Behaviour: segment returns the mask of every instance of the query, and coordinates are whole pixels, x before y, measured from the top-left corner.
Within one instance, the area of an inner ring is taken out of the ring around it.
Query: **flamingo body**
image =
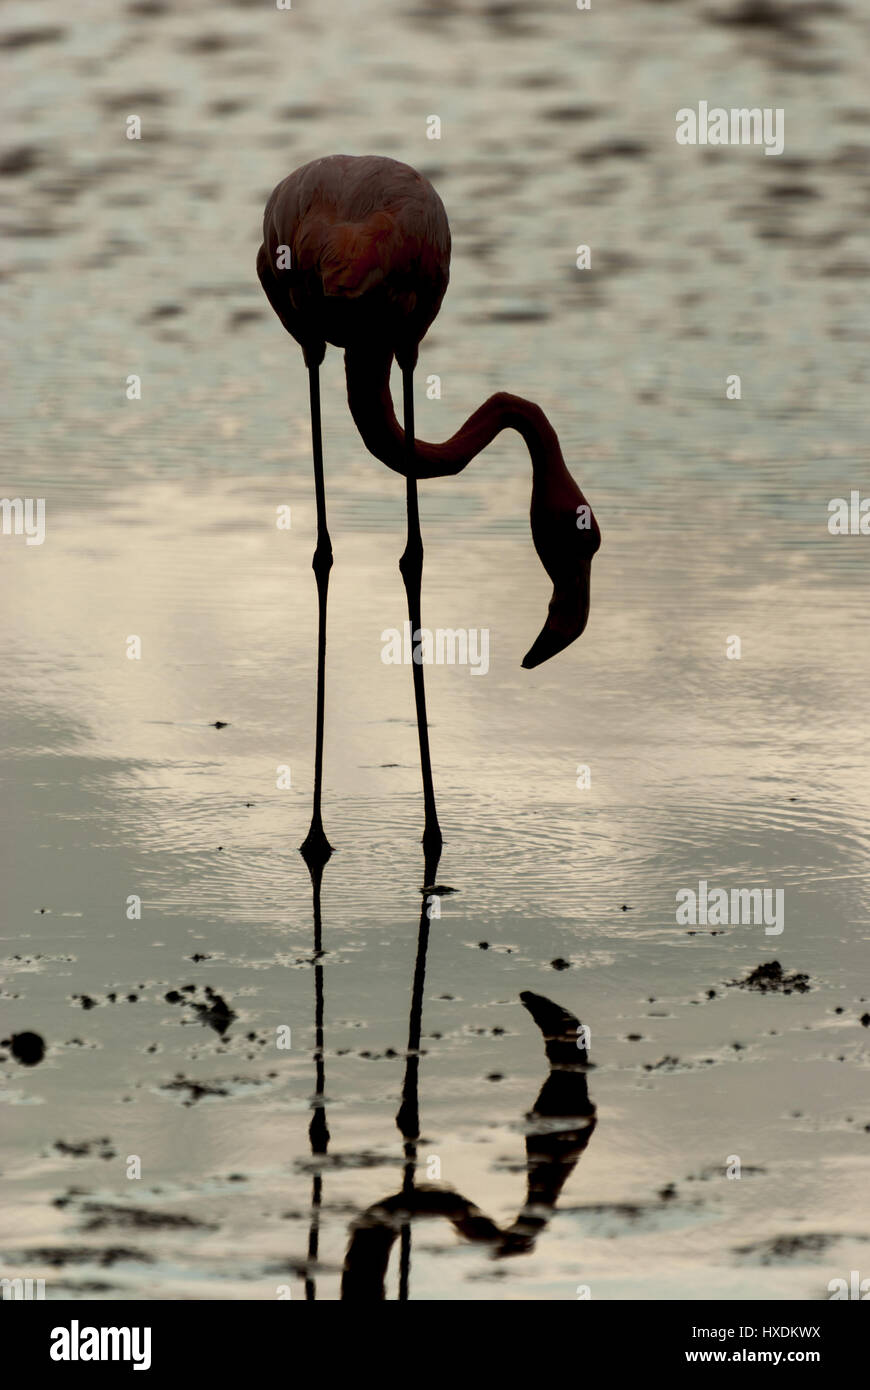
[[[412,634],[421,627],[420,600],[423,553],[417,494],[417,480],[458,474],[506,427],[519,431],[528,449],[533,473],[530,519],[534,547],[554,586],[545,624],[521,664],[532,669],[564,649],[584,632],[589,612],[591,562],[600,545],[600,530],[580,487],[567,469],[556,433],[539,405],[502,391],[488,398],[447,441],[436,445],[416,438],[413,420],[413,375],[419,344],[437,314],[448,284],[451,241],[444,205],[429,181],[405,164],[384,157],[335,155],[304,164],[276,186],[266,205],[257,269],[264,291],[285,328],[301,346],[309,372],[318,538],[313,564],[319,593],[317,729],[313,817],[303,853],[322,860],[332,851],[323,832],[320,811],[322,767],[327,585],[333,558],[327,527],[320,419],[319,369],[328,342],[344,350],[349,407],[367,450],[407,480],[408,541],[399,565],[407,593]],[[422,668],[415,663],[413,673],[426,817],[423,845],[439,853],[442,840],[435,807]],[[403,373],[404,430],[396,419],[389,385],[394,357]]]
[[[344,349],[381,347],[396,355],[401,366],[416,355],[417,346],[436,316],[448,284],[451,243],[448,220],[441,200],[429,181],[407,165],[385,157],[337,155],[316,160],[296,170],[274,189],[265,209],[263,239],[256,265],[263,287],[283,324],[307,353],[323,353],[325,342]],[[280,269],[278,247],[289,246],[291,266]]]

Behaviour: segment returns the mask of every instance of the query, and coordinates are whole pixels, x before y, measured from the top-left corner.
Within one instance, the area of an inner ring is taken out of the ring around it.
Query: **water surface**
[[[45,545],[3,536],[4,924],[0,949],[0,1037],[33,1029],[48,1045],[38,1067],[1,1062],[3,1273],[46,1277],[48,1297],[93,1298],[337,1298],[351,1226],[408,1179],[399,1127],[423,886],[422,811],[409,669],[381,662],[382,631],[402,625],[403,484],[363,451],[345,406],[341,357],[330,352],[322,375],[328,504],[336,562],[330,586],[325,824],[337,851],[322,877],[322,956],[315,951],[311,878],[298,852],[310,813],[316,615],[307,387],[300,354],[269,310],[253,272],[263,200],[288,169],[330,151],[388,153],[428,172],[445,201],[455,240],[451,289],[420,355],[418,433],[443,439],[495,388],[530,396],[546,409],[603,529],[588,632],[566,654],[532,673],[519,669],[550,595],[528,537],[529,468],[519,438],[505,434],[462,475],[422,487],[425,624],[490,631],[489,675],[446,666],[426,670],[440,816],[446,839],[420,1004],[418,1181],[460,1194],[504,1230],[525,1201],[525,1120],[548,1073],[541,1035],[518,997],[528,989],[571,1011],[592,1029],[588,1091],[599,1121],[533,1250],[509,1259],[439,1218],[413,1221],[408,1286],[393,1247],[386,1294],[432,1299],[664,1298],[815,1298],[867,1261],[868,999],[867,538],[828,535],[827,501],[866,485],[867,15],[850,3],[780,25],[739,23],[742,8],[630,2],[604,7],[320,2],[281,13],[249,4],[5,5],[2,39],[12,77],[5,137],[8,353],[4,495],[47,499]],[[786,153],[676,146],[674,110],[698,101],[785,109]],[[675,893],[698,882],[785,890],[784,933],[744,925],[693,934],[675,922]],[[771,958],[810,977],[809,992],[764,995],[729,985]],[[724,399],[728,374],[742,376],[742,400]],[[142,141],[124,138],[128,114],[142,117]],[[142,400],[125,400],[127,375],[142,377]],[[575,269],[579,243],[592,246],[592,270]],[[430,113],[443,119],[441,142],[425,138]],[[441,400],[425,399],[427,375],[441,376]],[[278,506],[292,507],[292,530],[275,528]]]

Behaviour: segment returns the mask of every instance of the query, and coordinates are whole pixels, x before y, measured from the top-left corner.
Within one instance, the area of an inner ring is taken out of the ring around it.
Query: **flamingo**
[[[319,370],[328,343],[344,350],[349,408],[366,448],[386,466],[406,478],[407,540],[399,565],[406,591],[412,642],[420,632],[423,549],[417,481],[459,474],[505,427],[517,430],[529,450],[533,474],[530,516],[533,544],[554,587],[545,624],[521,663],[530,670],[560,652],[583,633],[588,619],[591,559],[600,546],[600,529],[580,488],[567,469],[555,431],[539,405],[503,391],[490,396],[444,444],[434,444],[415,439],[413,381],[419,345],[438,312],[448,284],[451,241],[446,211],[431,182],[409,166],[387,157],[334,155],[304,164],[277,185],[267,201],[256,267],[263,289],[283,326],[300,345],[308,372],[316,507],[316,542],[313,564],[318,594],[318,661],[314,793],[311,826],[301,849],[308,862],[324,863],[333,850],[324,833],[321,812],[327,595],[333,552],[327,525],[320,408]],[[435,803],[422,663],[414,660],[413,677],[424,799],[424,852],[438,854],[443,843]],[[402,373],[404,430],[396,419],[390,389],[390,371],[394,357]]]

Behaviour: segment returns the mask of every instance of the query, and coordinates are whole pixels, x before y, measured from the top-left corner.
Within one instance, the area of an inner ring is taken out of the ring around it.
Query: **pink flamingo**
[[[538,405],[508,393],[493,394],[446,443],[432,444],[414,438],[413,377],[420,342],[436,316],[448,284],[451,238],[443,203],[428,180],[408,166],[386,157],[336,155],[307,163],[278,184],[267,202],[257,268],[262,287],[283,325],[301,346],[309,378],[318,539],[313,559],[319,601],[317,708],[314,802],[311,825],[302,850],[309,862],[324,862],[332,851],[322,827],[321,809],[327,592],[333,553],[327,528],[320,413],[319,369],[328,343],[344,349],[349,408],[368,451],[407,480],[407,543],[399,563],[407,594],[412,641],[420,630],[423,549],[418,506],[417,480],[457,474],[505,428],[517,429],[529,449],[533,474],[530,518],[533,544],[554,587],[545,624],[521,664],[531,669],[564,649],[583,632],[588,618],[591,561],[600,544],[600,531],[586,499],[565,465],[555,431]],[[413,677],[425,807],[424,851],[439,853],[442,842],[434,798],[422,664],[413,662]],[[394,356],[403,375],[404,431],[396,419],[390,391],[390,370]]]

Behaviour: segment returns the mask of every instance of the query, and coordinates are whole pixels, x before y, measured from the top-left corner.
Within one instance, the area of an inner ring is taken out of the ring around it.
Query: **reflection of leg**
[[[412,646],[416,644],[421,625],[421,592],[423,557],[423,547],[419,516],[417,485],[414,460],[413,366],[403,366],[404,422],[406,449],[408,454],[407,485],[407,544],[399,563],[407,594]],[[423,664],[414,661],[412,665],[424,798],[425,823],[423,841],[426,850],[440,848],[442,839],[436,811],[426,710]]]
[[[413,1200],[417,1163],[417,1143],[420,1128],[418,1091],[423,1002],[429,937],[431,890],[436,883],[441,847],[440,840],[435,844],[429,844],[424,855],[424,875],[416,957],[413,982],[408,1041],[401,1104],[395,1121],[404,1138],[403,1194]],[[402,1227],[399,1268],[399,1301],[407,1301],[409,1294],[411,1251],[411,1222],[409,1218]]]
[[[312,882],[313,896],[315,1011],[315,1093],[311,1103],[313,1112],[308,1132],[312,1156],[327,1154],[330,1136],[327,1124],[325,1094],[324,984],[321,897],[321,889],[325,857],[306,857]],[[316,1169],[313,1175],[309,1229],[308,1254],[305,1279],[305,1296],[307,1301],[315,1301],[317,1294],[316,1280],[313,1271],[318,1264],[320,1219],[323,1196],[323,1176]]]
[[[418,1087],[423,1004],[430,924],[429,917],[431,890],[435,883],[440,850],[425,855],[424,883],[418,932],[417,950],[414,969],[405,1072],[402,1091],[402,1102],[396,1118],[397,1125],[406,1142],[405,1149],[407,1159],[415,1160],[415,1153],[410,1153],[409,1148],[419,1136],[419,1120]]]
[[[324,863],[333,851],[323,830],[321,811],[324,729],[326,633],[326,619],[329,575],[333,562],[332,547],[327,527],[320,410],[319,365],[323,355],[315,360],[316,354],[306,355],[309,372],[311,419],[317,520],[317,538],[313,562],[318,594],[318,664],[317,673],[315,761],[313,807],[310,828],[301,850],[307,861]]]

